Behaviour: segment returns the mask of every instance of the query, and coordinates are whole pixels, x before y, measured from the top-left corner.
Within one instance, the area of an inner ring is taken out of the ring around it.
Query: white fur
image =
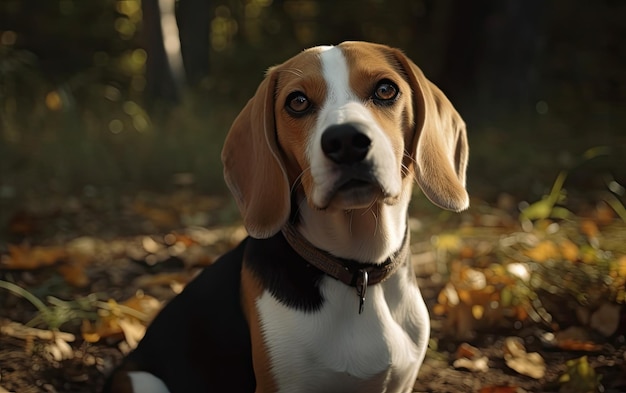
[[[327,96],[318,116],[317,122],[309,138],[306,152],[310,163],[313,186],[311,199],[316,208],[312,208],[303,203],[300,207],[302,225],[300,229],[303,235],[314,245],[340,257],[370,262],[382,262],[401,245],[405,231],[407,207],[410,199],[410,190],[403,190],[399,163],[394,154],[391,143],[368,109],[352,91],[349,82],[350,74],[346,60],[341,50],[337,47],[321,47],[319,55],[322,63],[322,72],[326,82]],[[372,162],[373,171],[385,192],[392,198],[400,198],[394,205],[383,204],[378,212],[370,208],[352,209],[348,206],[336,206],[332,204],[333,186],[339,175],[335,164],[324,155],[321,146],[322,135],[328,126],[343,123],[356,124],[371,140],[371,150],[366,158]]]
[[[369,288],[362,315],[358,313],[358,301],[355,290],[329,277],[323,278],[320,287],[325,302],[318,312],[302,312],[283,305],[266,292],[256,301],[265,338],[272,361],[272,370],[279,392],[388,392],[410,392],[424,357],[429,333],[429,320],[427,310],[417,286],[411,281],[410,270],[403,266],[391,279]]]
[[[133,391],[135,393],[169,393],[169,391],[163,382],[158,378],[152,374],[147,372],[139,371],[128,372],[128,374],[131,380]]]

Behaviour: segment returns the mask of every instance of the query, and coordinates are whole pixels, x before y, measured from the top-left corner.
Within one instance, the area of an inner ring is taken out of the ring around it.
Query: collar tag
[[[369,276],[367,271],[363,269],[359,269],[355,274],[356,276],[356,281],[355,286],[357,295],[359,299],[359,315],[363,312],[365,297],[367,289]]]

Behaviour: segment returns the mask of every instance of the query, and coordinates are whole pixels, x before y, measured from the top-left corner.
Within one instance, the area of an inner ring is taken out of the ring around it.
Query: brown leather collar
[[[326,274],[350,286],[355,287],[360,300],[359,313],[362,312],[365,295],[368,286],[377,284],[389,278],[409,256],[409,229],[408,222],[403,242],[399,250],[395,252],[385,261],[379,264],[371,263],[364,263],[336,257],[329,253],[316,247],[303,237],[293,224],[287,223],[282,229],[283,235],[291,247],[306,261]]]

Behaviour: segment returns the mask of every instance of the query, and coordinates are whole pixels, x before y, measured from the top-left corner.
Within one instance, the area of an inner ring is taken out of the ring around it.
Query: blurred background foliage
[[[467,121],[472,150],[468,181],[471,194],[490,201],[503,192],[533,200],[546,192],[561,169],[571,170],[567,187],[586,191],[599,188],[612,181],[624,184],[626,139],[626,3],[616,0],[585,1],[581,0],[480,0],[474,1],[436,0],[344,0],[0,0],[0,206],[5,210],[27,198],[51,195],[125,194],[143,190],[167,191],[179,187],[192,187],[200,192],[225,193],[219,156],[224,137],[232,121],[263,77],[264,70],[309,46],[352,40],[375,41],[402,48],[449,97]]]

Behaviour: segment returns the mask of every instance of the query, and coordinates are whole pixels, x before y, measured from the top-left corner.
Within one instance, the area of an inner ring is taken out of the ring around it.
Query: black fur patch
[[[319,282],[324,275],[320,270],[310,265],[291,248],[280,232],[268,239],[257,239],[249,238],[244,254],[244,263],[261,282],[263,286],[280,302],[286,306],[303,311],[315,311],[321,308],[324,300],[319,290]]]

